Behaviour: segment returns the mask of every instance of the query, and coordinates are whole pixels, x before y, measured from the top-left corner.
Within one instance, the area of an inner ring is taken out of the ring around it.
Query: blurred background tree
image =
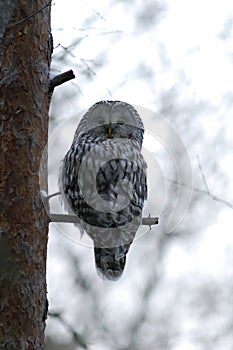
[[[231,86],[233,77],[232,52],[232,10],[227,0],[212,2],[190,1],[121,1],[107,0],[100,3],[89,1],[70,1],[69,6],[63,0],[52,5],[54,48],[52,70],[57,73],[71,67],[76,73],[77,79],[56,89],[52,102],[50,132],[52,140],[50,146],[49,179],[50,193],[57,191],[56,183],[58,172],[57,165],[72,141],[77,122],[72,116],[102,99],[117,99],[147,108],[160,114],[173,125],[183,141],[189,154],[193,172],[193,194],[190,206],[180,226],[170,234],[166,233],[166,225],[177,196],[178,183],[171,162],[162,145],[151,151],[163,169],[166,188],[166,199],[163,211],[157,214],[160,189],[155,180],[149,183],[149,192],[151,215],[160,215],[160,224],[134,243],[129,253],[126,269],[122,278],[116,283],[101,281],[96,274],[92,250],[74,242],[60,233],[58,225],[50,224],[48,266],[48,287],[50,316],[47,323],[47,350],[58,349],[78,349],[86,346],[90,349],[135,350],[139,349],[172,350],[204,350],[210,348],[214,350],[231,350],[233,342],[232,291],[232,265],[233,241],[231,231],[232,221],[233,185],[231,176],[232,164],[232,112],[233,99]],[[79,235],[78,229],[66,223],[65,230],[68,237]],[[65,121],[70,133],[56,132],[56,128]],[[148,172],[155,176],[152,162],[148,167]],[[56,202],[53,208],[60,210]]]

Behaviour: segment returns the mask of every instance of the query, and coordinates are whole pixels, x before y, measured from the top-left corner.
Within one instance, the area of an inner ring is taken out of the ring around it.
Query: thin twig
[[[206,190],[201,189],[194,187],[192,187],[183,183],[181,183],[175,180],[167,179],[166,180],[166,181],[172,183],[188,188],[192,189],[195,192],[201,193],[205,194],[213,200],[224,204],[230,208],[233,209],[233,204],[221,198],[214,195],[210,192]]]
[[[206,187],[208,193],[210,193],[206,179],[201,165],[200,160],[198,155],[196,156],[197,158],[198,165],[202,175],[203,181]]]
[[[40,12],[41,12],[51,4],[52,0],[50,0],[46,5],[42,7],[38,10],[33,13],[29,16],[25,17],[18,21],[14,23],[10,24],[6,27],[9,27],[7,28],[15,26],[24,22],[25,21],[26,21],[33,17]]]
[[[48,200],[53,197],[60,195],[61,195],[61,192],[56,192],[50,195],[47,195],[46,198],[46,200]]]
[[[69,323],[65,320],[60,312],[49,312],[49,316],[55,318],[59,320],[63,325],[72,335],[77,344],[83,348],[88,349],[87,343],[86,342],[83,338],[83,336],[78,333]]]
[[[60,47],[67,53],[72,57],[75,58],[75,55],[70,52],[69,49],[72,45],[73,47],[73,45],[72,43],[69,47],[65,47],[61,44],[60,43]]]

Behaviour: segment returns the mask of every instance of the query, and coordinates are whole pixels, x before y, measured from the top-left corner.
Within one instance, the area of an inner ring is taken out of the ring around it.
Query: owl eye
[[[117,124],[122,125],[124,125],[125,124],[123,120],[119,120],[118,122],[117,120]]]

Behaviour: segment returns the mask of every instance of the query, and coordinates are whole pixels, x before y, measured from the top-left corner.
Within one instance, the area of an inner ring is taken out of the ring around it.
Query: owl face
[[[126,103],[119,101],[101,101],[92,106],[82,118],[76,131],[75,138],[80,137],[84,133],[91,132],[101,137],[114,138],[126,138],[137,141],[141,144],[143,136],[144,130],[142,122],[140,117],[136,110],[130,105]]]
[[[141,142],[143,135],[143,130],[129,124],[118,122],[120,123],[115,123],[103,124],[90,130],[90,132],[99,136],[103,138],[120,139],[118,138],[129,139],[133,141],[137,141],[140,145],[141,147]]]

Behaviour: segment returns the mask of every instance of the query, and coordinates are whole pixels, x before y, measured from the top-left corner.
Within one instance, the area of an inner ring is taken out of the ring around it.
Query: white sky
[[[119,79],[119,75],[123,76],[130,69],[135,58],[146,57],[147,62],[151,61],[151,65],[156,66],[156,71],[161,72],[158,76],[160,88],[168,88],[174,79],[174,74],[182,68],[190,81],[192,93],[196,94],[200,97],[208,99],[215,103],[219,103],[219,99],[227,90],[231,91],[231,83],[233,79],[233,66],[231,62],[231,53],[232,43],[230,39],[225,41],[221,40],[220,35],[223,30],[225,21],[232,15],[233,9],[230,1],[187,1],[176,0],[167,2],[169,10],[165,20],[160,23],[154,32],[138,34],[132,39],[134,19],[130,13],[122,12],[123,5],[121,2],[111,10],[108,10],[109,1],[94,2],[90,1],[79,1],[69,0],[69,6],[58,0],[52,8],[53,13],[52,22],[54,30],[54,44],[62,43],[63,46],[68,46],[73,39],[84,35],[88,36],[77,49],[77,61],[80,56],[92,59],[106,44],[106,37],[99,35],[104,32],[109,32],[118,30],[123,32],[124,38],[120,43],[114,42],[108,53],[111,63],[103,72],[91,91],[95,99],[101,98],[100,93],[104,93],[104,86],[110,90]],[[163,43],[172,65],[168,72],[163,70],[157,56],[155,41]],[[96,12],[99,16],[94,28],[84,32],[80,31],[84,17]],[[138,82],[133,82],[133,86],[129,85],[129,92],[124,89],[122,93],[133,94],[130,99],[138,104],[141,99],[141,86],[137,88]],[[155,107],[150,105],[150,93],[147,100],[144,93],[142,106]],[[98,96],[94,90],[98,84],[101,89]],[[137,1],[138,6],[141,6],[141,2]],[[62,29],[57,31],[58,27]]]

